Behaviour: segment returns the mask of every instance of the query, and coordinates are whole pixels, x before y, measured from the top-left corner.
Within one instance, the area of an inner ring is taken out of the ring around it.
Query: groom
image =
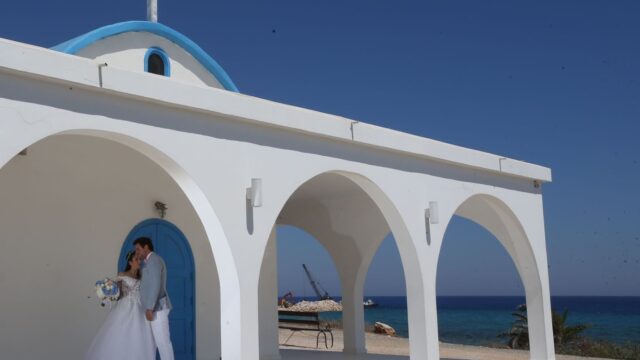
[[[144,237],[139,237],[134,242],[135,249],[137,257],[143,262],[141,278],[140,293],[141,302],[145,311],[146,319],[151,322],[151,326],[154,339],[160,355],[161,360],[174,360],[174,355],[169,330],[169,321],[168,316],[171,309],[171,304],[166,289],[166,280],[167,276],[165,263],[161,257],[153,252],[154,248],[151,239]]]

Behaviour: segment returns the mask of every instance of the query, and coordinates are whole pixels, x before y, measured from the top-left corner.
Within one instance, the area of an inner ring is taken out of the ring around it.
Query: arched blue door
[[[173,308],[170,313],[170,332],[176,360],[195,360],[195,269],[192,251],[186,238],[176,226],[162,219],[150,219],[142,222],[134,227],[125,240],[120,254],[118,270],[123,271],[126,260],[126,254],[134,249],[133,241],[139,237],[144,236],[148,237],[152,240],[156,253],[164,259],[167,267],[167,289]]]

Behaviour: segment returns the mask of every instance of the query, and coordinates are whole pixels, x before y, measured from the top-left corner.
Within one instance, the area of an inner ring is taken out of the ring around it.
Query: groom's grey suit
[[[142,304],[145,310],[153,310],[154,312],[163,309],[171,309],[171,303],[166,290],[166,282],[167,276],[166,267],[163,259],[153,252],[151,252],[142,269],[142,275],[140,289],[140,295]]]
[[[161,360],[174,360],[174,355],[169,330],[168,316],[171,309],[171,303],[166,288],[167,273],[165,264],[162,258],[153,252],[148,255],[142,268],[142,274],[140,288],[140,297],[144,310],[152,310],[154,313],[154,318],[151,322],[151,326],[155,342],[159,352]]]

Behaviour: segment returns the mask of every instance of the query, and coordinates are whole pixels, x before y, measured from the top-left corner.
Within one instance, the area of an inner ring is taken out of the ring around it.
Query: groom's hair
[[[146,246],[150,249],[148,250],[154,251],[154,249],[153,244],[151,239],[147,237],[140,237],[133,241],[134,247],[135,245],[139,245],[142,247]]]

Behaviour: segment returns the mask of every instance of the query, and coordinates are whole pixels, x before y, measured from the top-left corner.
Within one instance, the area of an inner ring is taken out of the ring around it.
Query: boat
[[[362,303],[365,308],[370,307],[376,307],[379,305],[372,300],[373,299],[368,299]]]

